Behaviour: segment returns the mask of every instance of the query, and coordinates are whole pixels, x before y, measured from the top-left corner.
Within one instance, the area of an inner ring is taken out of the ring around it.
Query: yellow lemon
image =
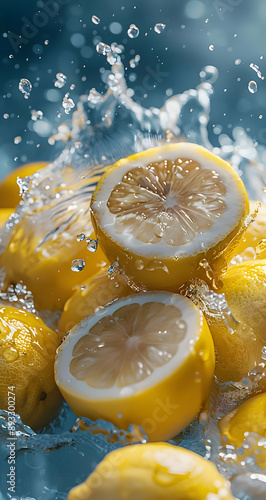
[[[31,426],[34,430],[38,429],[49,423],[62,403],[62,399],[54,379],[54,366],[55,352],[59,342],[57,334],[46,326],[41,319],[26,311],[7,306],[0,306],[0,408],[10,410],[12,401],[12,410],[19,414],[24,424]]]
[[[239,261],[264,258],[266,257],[266,252],[263,251],[266,250],[266,204],[263,203],[262,202],[258,209],[257,206],[258,202],[254,201],[250,201],[250,210],[252,214],[256,209],[258,210],[257,215],[254,221],[249,225],[235,249],[236,256],[231,260],[236,264]],[[259,244],[262,242],[261,249]]]
[[[265,441],[266,427],[266,394],[264,393],[253,397],[244,402],[237,408],[221,419],[219,423],[219,427],[224,445],[234,446],[236,450],[244,445],[243,449],[239,453],[237,460],[241,461],[248,456],[252,455],[256,462],[262,469],[266,470],[266,450],[265,443],[259,444],[259,440]]]
[[[195,453],[179,447],[164,443],[150,443],[124,447],[108,454],[84,483],[73,488],[68,495],[68,500],[102,500],[106,498],[110,500],[204,500],[210,499],[225,500],[233,500],[229,481],[220,475],[215,465]]]
[[[10,216],[13,212],[14,210],[11,208],[0,208],[0,228],[5,224]]]
[[[231,166],[202,147],[192,143],[180,143],[168,145],[143,152],[119,161],[105,172],[95,189],[91,199],[92,220],[100,242],[110,260],[119,262],[119,266],[138,284],[153,289],[163,289],[176,292],[179,286],[194,276],[206,277],[203,267],[210,266],[219,275],[231,257],[244,229],[244,220],[249,210],[249,203],[243,183]]]
[[[83,319],[93,313],[99,308],[104,306],[109,303],[122,297],[132,294],[133,290],[128,285],[122,275],[116,274],[114,278],[109,278],[107,268],[101,270],[86,280],[70,298],[66,303],[60,320],[59,331],[62,338],[63,336]]]
[[[17,177],[23,178],[27,176],[31,175],[40,169],[45,167],[47,164],[47,162],[35,162],[33,163],[26,164],[11,171],[0,183],[0,208],[4,208],[8,207],[13,208],[17,206],[21,199],[19,193],[19,188],[17,184]]]
[[[90,418],[94,420],[100,418],[110,421],[120,428],[126,429],[130,424],[140,425],[152,441],[169,439],[186,427],[198,413],[209,392],[214,369],[214,350],[212,338],[203,315],[193,303],[185,297],[167,292],[149,292],[132,295],[118,300],[91,315],[74,328],[59,347],[55,365],[55,377],[60,391],[76,415]]]

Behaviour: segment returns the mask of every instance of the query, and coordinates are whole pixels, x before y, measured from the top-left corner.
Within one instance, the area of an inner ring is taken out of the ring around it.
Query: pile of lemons
[[[184,429],[198,414],[209,396],[214,374],[221,380],[238,382],[262,361],[266,339],[266,209],[264,205],[259,208],[249,201],[242,181],[230,165],[197,144],[179,143],[149,150],[121,160],[106,170],[92,194],[90,227],[92,222],[95,232],[89,237],[100,240],[96,253],[87,252],[86,241],[73,241],[65,250],[28,262],[20,226],[13,228],[11,242],[0,257],[0,267],[6,271],[3,291],[12,283],[23,282],[32,291],[37,309],[41,316],[45,310],[62,311],[57,331],[51,330],[35,315],[3,303],[0,309],[0,407],[7,409],[8,386],[16,387],[16,410],[24,423],[37,430],[47,424],[57,412],[63,397],[78,416],[109,420],[123,430],[131,424],[141,425],[152,443],[123,448],[107,456],[86,482],[70,491],[69,499],[76,500],[111,498],[120,499],[231,499],[230,486],[211,463],[191,452],[163,443]],[[263,393],[255,396],[220,421],[221,439],[237,448],[242,445],[247,432],[264,436],[266,423],[264,384],[263,377],[256,390]],[[0,226],[4,225],[20,199],[14,183],[16,176],[30,175],[46,164],[32,164],[6,178],[0,185]],[[195,279],[207,283],[217,307],[215,312],[211,303],[206,302],[201,310],[186,296],[186,289]],[[86,266],[81,273],[71,272],[71,262],[76,258],[86,259]],[[258,466],[266,463],[266,452],[259,455]],[[250,211],[259,213],[253,222]],[[110,264],[115,273],[108,272]]]

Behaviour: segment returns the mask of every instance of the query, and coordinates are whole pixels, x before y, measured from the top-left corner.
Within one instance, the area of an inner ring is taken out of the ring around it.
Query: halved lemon
[[[116,450],[106,456],[84,483],[73,488],[68,495],[68,500],[167,500],[233,500],[229,481],[220,475],[214,464],[193,452],[183,448],[164,443],[148,443],[129,446]]]
[[[83,282],[76,291],[69,299],[66,303],[60,320],[59,328],[60,336],[62,337],[83,319],[93,313],[99,308],[113,301],[133,293],[133,290],[128,286],[124,277],[117,273],[112,279],[108,276],[108,272],[107,268],[104,268]]]
[[[55,366],[55,377],[60,391],[76,415],[96,419],[101,418],[112,422],[120,428],[126,429],[130,424],[141,425],[151,440],[167,440],[186,427],[198,413],[209,392],[214,370],[215,358],[212,338],[203,315],[193,303],[185,297],[167,292],[152,292],[132,295],[121,299],[102,309],[85,319],[71,331],[58,349]]]
[[[152,289],[163,289],[176,292],[179,286],[190,278],[197,276],[206,277],[203,267],[209,264],[218,276],[231,257],[244,229],[244,220],[249,210],[249,202],[243,183],[231,166],[202,147],[192,143],[181,143],[168,145],[143,152],[119,161],[105,172],[94,191],[91,204],[92,220],[100,242],[111,261],[118,261],[121,268],[137,283]]]

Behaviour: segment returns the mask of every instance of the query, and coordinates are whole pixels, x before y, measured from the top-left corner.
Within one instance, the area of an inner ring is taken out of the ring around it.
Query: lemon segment
[[[23,178],[29,176],[33,174],[37,171],[45,167],[49,163],[45,162],[35,162],[33,163],[26,164],[13,170],[6,176],[0,182],[0,208],[15,208],[21,200],[19,193],[19,188],[17,184],[17,177]]]
[[[62,394],[76,415],[90,418],[94,420],[100,418],[113,422],[117,427],[125,429],[131,424],[140,425],[152,441],[169,439],[186,427],[198,413],[209,392],[215,364],[213,341],[204,317],[194,304],[187,298],[166,292],[152,292],[132,295],[114,302],[85,319],[71,331],[58,349],[55,366],[55,374],[56,382]]]
[[[226,445],[232,445],[237,449],[245,445],[238,457],[237,460],[241,461],[251,454],[258,466],[265,470],[266,468],[266,449],[264,445],[258,445],[259,439],[265,439],[266,429],[266,394],[264,393],[253,397],[244,402],[237,408],[221,419],[219,423],[219,427],[222,438],[222,442]]]
[[[220,475],[215,465],[196,454],[183,448],[163,443],[150,443],[124,447],[107,455],[85,482],[71,490],[68,496],[68,500],[102,500],[106,498],[110,500],[197,500],[233,500],[229,481]]]
[[[0,408],[8,411],[8,395],[9,391],[15,394],[15,410],[20,416],[24,424],[28,425],[36,430],[49,423],[62,403],[62,398],[54,380],[54,362],[56,349],[59,343],[58,335],[46,326],[41,319],[28,312],[8,306],[0,307]]]
[[[92,220],[101,245],[111,261],[118,261],[121,268],[138,284],[153,289],[163,289],[176,292],[179,286],[192,277],[205,275],[199,263],[205,258],[213,268],[216,274],[220,274],[234,252],[234,248],[244,230],[244,220],[249,211],[249,203],[243,183],[231,166],[227,163],[196,144],[181,143],[164,146],[140,153],[119,161],[105,172],[95,189],[91,199]]]
[[[70,298],[66,303],[60,320],[59,328],[60,336],[62,337],[83,319],[93,313],[99,308],[104,306],[109,303],[122,297],[132,294],[133,290],[128,286],[122,275],[118,274],[111,280],[106,267],[83,282],[78,289]]]

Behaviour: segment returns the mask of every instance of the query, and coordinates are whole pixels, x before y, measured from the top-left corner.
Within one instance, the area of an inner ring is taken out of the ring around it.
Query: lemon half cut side
[[[179,286],[189,279],[203,272],[200,263],[205,258],[218,275],[231,257],[244,229],[244,220],[249,211],[249,202],[243,183],[231,166],[202,147],[192,143],[178,143],[164,146],[139,153],[119,161],[105,172],[95,189],[91,202],[92,220],[100,242],[111,261],[118,261],[121,268],[137,283],[145,286],[150,289],[164,289],[177,292]]]
[[[132,295],[121,299],[102,309],[80,322],[69,334],[58,349],[55,365],[55,379],[60,390],[65,399],[77,416],[89,417],[94,420],[101,418],[112,422],[119,428],[126,429],[131,424],[141,425],[151,441],[168,440],[186,427],[197,415],[209,392],[214,370],[215,358],[212,338],[203,315],[193,303],[185,297],[167,292],[153,292]]]

